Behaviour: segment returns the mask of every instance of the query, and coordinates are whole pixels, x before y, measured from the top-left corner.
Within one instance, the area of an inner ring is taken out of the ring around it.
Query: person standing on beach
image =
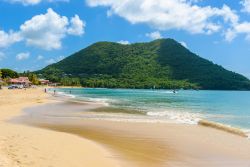
[[[54,96],[56,94],[56,90],[54,90]]]
[[[44,92],[47,93],[47,89],[45,87]]]

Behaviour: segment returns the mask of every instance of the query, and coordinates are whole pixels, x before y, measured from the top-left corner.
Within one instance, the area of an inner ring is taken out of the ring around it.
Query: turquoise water
[[[73,98],[86,101],[92,101],[104,104],[104,105],[112,107],[136,110],[144,113],[147,117],[155,119],[166,119],[175,121],[181,123],[187,123],[194,124],[201,119],[205,119],[241,128],[246,129],[250,129],[250,92],[246,91],[203,91],[181,90],[175,93],[170,90],[148,90],[126,89],[98,89],[82,88],[76,89],[63,88],[55,90],[60,94],[69,95]]]

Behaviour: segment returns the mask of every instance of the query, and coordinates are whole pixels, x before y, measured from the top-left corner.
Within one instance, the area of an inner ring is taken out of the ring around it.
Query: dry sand
[[[44,94],[42,89],[38,88],[37,89],[17,90],[0,90],[0,167],[84,167],[113,167],[120,166],[118,162],[111,155],[108,150],[94,142],[70,134],[57,132],[49,130],[36,128],[17,124],[7,123],[6,120],[21,114],[21,109],[28,106],[38,105],[49,102],[48,95]]]
[[[28,123],[36,127],[31,127],[17,124],[7,123],[4,121],[20,114],[21,109],[28,106],[40,105],[40,110],[45,105],[45,111],[38,111],[47,113],[54,112],[53,103],[48,99],[47,95],[43,94],[41,89],[35,90],[8,90],[0,91],[0,166],[9,167],[21,166],[28,167],[50,167],[75,167],[80,166],[87,167],[104,166],[113,167],[117,166],[130,167],[134,166],[143,167],[221,167],[250,167],[250,140],[237,135],[232,134],[208,127],[188,125],[167,124],[159,123],[143,123],[121,122],[88,119],[84,118],[66,117],[59,117],[55,115],[49,118],[47,114],[36,117],[33,113],[26,116]],[[58,103],[62,108],[60,111],[74,110],[71,103],[67,109],[67,104]],[[93,104],[86,104],[80,107],[90,109]],[[77,112],[77,116],[84,113]],[[38,110],[38,108],[33,109]]]

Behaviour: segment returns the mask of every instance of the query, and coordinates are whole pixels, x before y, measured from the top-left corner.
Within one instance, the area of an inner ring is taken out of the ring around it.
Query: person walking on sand
[[[56,90],[54,90],[54,96],[56,94]]]
[[[47,89],[45,87],[44,92],[47,93]]]

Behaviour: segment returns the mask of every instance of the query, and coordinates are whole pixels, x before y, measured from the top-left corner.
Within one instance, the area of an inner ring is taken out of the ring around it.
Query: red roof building
[[[30,85],[31,83],[28,78],[29,77],[21,77],[17,78],[11,79],[10,80],[9,82],[12,84],[25,85]]]
[[[39,79],[39,81],[42,85],[46,85],[50,84],[50,81],[48,80],[43,79]]]

